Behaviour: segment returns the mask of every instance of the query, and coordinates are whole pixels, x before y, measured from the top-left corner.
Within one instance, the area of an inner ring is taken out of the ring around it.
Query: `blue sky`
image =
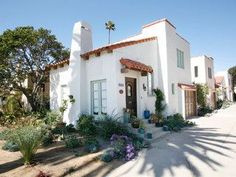
[[[196,56],[205,54],[214,57],[215,61],[215,71],[224,70],[232,66],[236,65],[236,9],[236,1],[234,0],[154,0],[74,0],[2,0],[0,7],[0,33],[7,29],[12,29],[18,26],[30,25],[36,27],[43,27],[51,30],[57,37],[59,41],[63,43],[66,47],[70,47],[73,24],[77,21],[84,20],[90,23],[93,29],[93,39],[94,47],[98,47],[107,43],[107,32],[104,27],[104,23],[109,20],[115,21],[116,26],[116,31],[112,33],[111,40],[114,42],[140,32],[143,25],[162,18],[168,18],[177,28],[177,32],[189,41],[191,45],[191,55]]]

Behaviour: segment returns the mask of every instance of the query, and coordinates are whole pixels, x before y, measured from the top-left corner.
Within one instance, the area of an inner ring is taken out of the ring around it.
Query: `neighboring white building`
[[[228,73],[228,71],[220,71],[222,72],[217,72],[215,75],[215,79],[219,82],[215,82],[219,85],[220,93],[222,95],[222,99],[225,100],[225,99],[231,101],[233,101],[233,91],[232,82],[232,78],[231,74]]]
[[[214,59],[205,55],[202,56],[194,57],[191,58],[191,70],[192,82],[193,82],[197,84],[203,84],[207,85],[209,89],[209,93],[207,96],[207,103],[211,108],[215,108],[216,104],[216,92],[215,88],[214,69]]]
[[[70,105],[64,117],[64,121],[68,123],[75,123],[80,113],[89,113],[97,116],[114,113],[121,115],[123,114],[123,108],[131,109],[133,113],[139,117],[143,117],[143,112],[146,108],[153,112],[155,111],[155,98],[152,89],[157,87],[161,89],[165,95],[166,109],[166,115],[176,113],[180,113],[185,117],[194,116],[196,113],[196,89],[191,83],[190,52],[189,44],[186,40],[176,33],[176,28],[166,18],[143,26],[140,34],[115,43],[94,49],[92,45],[92,33],[90,25],[84,22],[75,23],[73,32],[70,59],[62,61],[51,66],[50,75],[50,101],[51,109],[58,109],[62,102],[68,95],[72,95],[75,99],[75,103]]]

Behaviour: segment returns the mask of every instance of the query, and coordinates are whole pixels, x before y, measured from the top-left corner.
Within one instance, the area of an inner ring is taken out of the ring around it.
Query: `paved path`
[[[210,117],[205,117],[192,120],[197,123],[196,127],[191,128],[184,130],[179,133],[174,133],[154,143],[152,148],[148,150],[142,151],[141,155],[135,160],[128,162],[111,172],[108,176],[113,177],[123,176],[128,177],[150,177],[154,176],[159,177],[236,177],[236,104],[224,110],[222,110]]]

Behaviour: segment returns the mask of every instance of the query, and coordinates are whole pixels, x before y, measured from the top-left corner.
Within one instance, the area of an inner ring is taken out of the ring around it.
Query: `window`
[[[211,80],[212,78],[212,72],[211,68],[208,67],[208,76]]]
[[[96,115],[106,114],[107,112],[107,95],[106,84],[106,80],[102,80],[98,81],[92,81],[91,84],[91,88],[92,106],[92,113]]]
[[[175,84],[173,83],[171,85],[172,89],[172,93],[174,96],[175,92]]]
[[[148,73],[147,76],[147,93],[149,96],[153,95],[153,74],[152,73]]]
[[[198,77],[198,66],[195,66],[194,69],[195,77]]]
[[[132,86],[129,84],[128,83],[127,90],[127,96],[130,96],[128,97],[132,96]]]
[[[184,52],[178,49],[177,50],[177,67],[184,69]]]

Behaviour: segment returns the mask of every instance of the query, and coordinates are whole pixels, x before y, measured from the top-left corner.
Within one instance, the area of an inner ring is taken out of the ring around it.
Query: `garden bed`
[[[103,151],[98,151],[100,152],[84,155],[83,156],[83,152],[81,148],[77,148],[72,150],[65,147],[63,142],[58,142],[51,145],[46,148],[41,148],[38,150],[34,160],[36,162],[32,165],[27,167],[22,163],[22,157],[20,152],[11,152],[5,151],[0,148],[0,152],[1,156],[0,161],[0,171],[1,177],[17,177],[21,176],[28,177],[33,177],[37,175],[41,171],[51,175],[53,177],[74,176],[78,177],[79,176],[104,176],[109,173],[112,169],[116,168],[125,162],[117,160],[115,160],[109,163],[102,162],[99,158]],[[4,141],[0,141],[0,146],[4,145]]]

